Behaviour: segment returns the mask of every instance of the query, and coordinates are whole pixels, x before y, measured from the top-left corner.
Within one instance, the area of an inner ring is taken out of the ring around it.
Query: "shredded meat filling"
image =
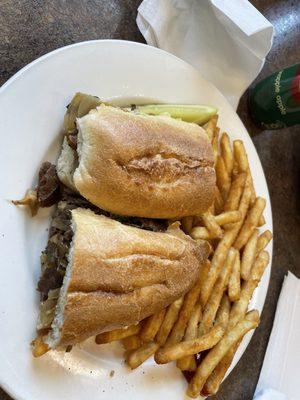
[[[41,207],[47,207],[51,206],[59,201],[60,197],[60,182],[57,175],[56,170],[56,166],[48,162],[44,162],[41,167],[39,171],[39,177],[37,189],[37,198],[38,202]]]

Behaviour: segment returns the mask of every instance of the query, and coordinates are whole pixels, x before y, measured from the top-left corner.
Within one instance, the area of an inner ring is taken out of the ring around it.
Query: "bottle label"
[[[249,105],[252,118],[264,127],[271,129],[278,129],[287,126],[294,125],[300,122],[300,64],[296,64],[272,75],[260,82],[250,89],[249,96]]]

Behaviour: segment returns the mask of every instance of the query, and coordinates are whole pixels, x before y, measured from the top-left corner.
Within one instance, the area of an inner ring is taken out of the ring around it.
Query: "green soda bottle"
[[[289,126],[295,125],[300,123],[300,64],[296,64],[294,65],[279,71],[259,82],[249,90],[249,108],[250,114],[253,120],[264,129],[280,129]]]

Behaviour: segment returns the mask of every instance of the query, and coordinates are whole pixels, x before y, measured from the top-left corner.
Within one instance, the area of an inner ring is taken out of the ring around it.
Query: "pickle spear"
[[[142,114],[155,115],[168,115],[174,118],[178,118],[183,120],[183,121],[196,123],[202,125],[209,121],[211,117],[217,113],[217,108],[209,106],[203,105],[192,105],[158,104],[154,104],[152,105],[148,105],[136,106],[136,111]]]

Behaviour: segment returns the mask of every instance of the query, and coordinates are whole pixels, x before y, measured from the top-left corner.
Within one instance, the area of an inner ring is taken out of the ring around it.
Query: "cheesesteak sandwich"
[[[134,111],[130,112],[102,104],[74,122],[74,113],[71,118],[69,113],[75,109],[71,104],[66,116],[67,125],[61,154],[58,160],[57,168],[58,176],[63,183],[80,194],[96,206],[119,215],[136,216],[151,218],[177,218],[205,212],[213,202],[215,187],[215,173],[212,147],[205,132],[199,125],[182,121],[165,115],[155,116],[143,115]]]
[[[97,214],[89,209],[81,208],[86,205],[83,200],[59,201],[50,231],[48,245],[42,255],[42,275],[38,284],[38,288],[42,295],[38,325],[38,330],[48,348],[72,345],[101,332],[134,324],[164,308],[188,291],[198,278],[201,265],[209,254],[209,244],[204,241],[195,241],[181,231],[178,223],[170,224],[165,231],[151,231],[124,224],[102,214]]]
[[[199,125],[163,115],[143,115],[135,108],[123,109],[104,104],[96,97],[77,93],[68,107],[64,121],[64,134],[62,150],[56,166],[47,162],[40,168],[37,188],[29,191],[23,200],[13,202],[18,205],[29,205],[33,216],[42,207],[57,205],[52,221],[47,245],[41,256],[42,272],[38,285],[41,296],[40,310],[37,328],[38,334],[33,351],[34,355],[42,355],[46,350],[75,344],[99,333],[136,324],[142,320],[164,309],[187,292],[195,283],[199,275],[201,265],[208,257],[210,246],[206,241],[192,239],[179,228],[180,223],[175,221],[189,215],[201,215],[213,204],[215,189],[214,152],[205,132]]]

